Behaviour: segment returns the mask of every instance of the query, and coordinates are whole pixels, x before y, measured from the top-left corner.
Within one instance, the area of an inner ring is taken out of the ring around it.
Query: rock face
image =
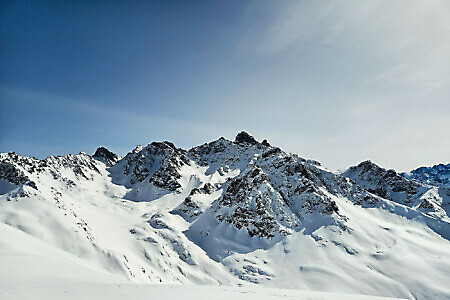
[[[237,135],[235,139],[235,143],[244,144],[256,145],[258,143],[253,136],[249,135],[247,132],[243,131]]]
[[[205,183],[201,188],[193,188],[189,194],[179,206],[174,209],[171,213],[180,215],[188,221],[192,221],[196,219],[205,210],[202,204],[201,196],[208,196],[212,194],[215,190],[214,186],[209,183]]]
[[[359,165],[348,168],[342,175],[352,180],[360,187],[377,196],[429,213],[435,216],[447,218],[449,210],[448,204],[449,196],[447,187],[429,185],[416,180],[413,180],[403,174],[399,174],[393,170],[387,170],[382,168],[370,161],[363,161]]]
[[[24,185],[29,186],[37,190],[39,186],[30,178],[42,174],[47,174],[51,176],[53,180],[60,180],[70,185],[74,184],[73,180],[68,178],[66,171],[68,171],[76,177],[74,178],[83,178],[87,180],[92,180],[92,176],[86,174],[90,171],[100,174],[94,159],[85,153],[81,153],[77,155],[70,154],[65,156],[60,156],[56,157],[52,156],[42,160],[18,155],[13,152],[0,154],[0,178],[1,178],[15,185]]]
[[[191,164],[186,155],[188,153],[184,150],[176,147],[171,143],[166,141],[164,142],[154,142],[145,147],[138,146],[133,151],[129,153],[118,163],[112,168],[113,172],[118,172],[121,180],[128,185],[132,185],[146,181],[158,188],[170,191],[174,191],[182,187],[178,181],[181,177],[179,172],[181,167]]]
[[[261,156],[241,174],[228,182],[221,197],[214,208],[218,212],[216,217],[219,222],[228,222],[238,229],[245,228],[251,236],[256,236],[270,239],[278,235],[287,235],[291,232],[309,226],[308,219],[315,214],[320,214],[322,218],[328,218],[330,223],[334,223],[343,227],[344,219],[338,214],[339,210],[335,202],[322,191],[321,187],[326,188],[317,175],[310,171],[311,166],[307,165],[299,158],[293,158],[283,152],[279,152],[272,156]]]
[[[120,158],[119,156],[112,152],[107,149],[108,148],[103,147],[99,147],[96,151],[92,157],[104,163],[105,163],[106,166],[109,167],[113,166]]]
[[[350,178],[360,186],[370,192],[378,196],[404,204],[411,204],[419,196],[424,192],[424,188],[418,183],[409,180],[400,175],[393,170],[387,170],[380,167],[370,161],[365,161],[356,166],[352,166],[343,173],[343,176]]]
[[[271,146],[265,138],[261,143],[263,145],[269,147]]]
[[[36,168],[36,160],[30,158],[26,158],[18,155],[13,152],[1,154],[0,159],[0,177],[10,183],[16,185],[22,184],[27,185],[35,189],[37,189],[36,183],[31,180],[19,166],[21,166],[30,172],[35,172]]]

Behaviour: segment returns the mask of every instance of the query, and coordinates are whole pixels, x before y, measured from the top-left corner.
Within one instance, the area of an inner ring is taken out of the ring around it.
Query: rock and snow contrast
[[[233,142],[223,138],[187,150],[178,148],[170,142],[154,142],[144,147],[138,146],[122,158],[101,146],[93,156],[84,153],[47,158],[42,160],[18,155],[12,152],[0,154],[0,296],[8,298],[98,298],[108,292],[108,298],[181,297],[185,299],[201,299],[211,292],[219,299],[272,299],[284,297],[303,299],[370,299],[374,296],[420,299],[450,299],[450,212],[449,165],[421,168],[406,174],[384,169],[367,160],[341,173],[329,170],[316,161],[305,159],[270,145],[266,140],[259,142],[245,132],[240,132]],[[151,282],[156,285],[138,285]]]
[[[402,173],[401,175],[409,179],[413,179],[419,181],[423,183],[429,184],[437,186],[445,186],[450,187],[450,164],[440,164],[430,167],[421,167],[414,170],[409,173]]]

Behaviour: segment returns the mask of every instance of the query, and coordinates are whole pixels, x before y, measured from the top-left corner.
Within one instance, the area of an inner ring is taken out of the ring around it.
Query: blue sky
[[[188,148],[223,136],[232,139],[241,129],[301,156],[319,160],[327,167],[341,169],[365,159],[371,159],[383,166],[403,171],[419,166],[448,161],[450,150],[450,1],[396,1],[47,1],[2,1],[0,22],[0,152],[12,151],[41,158],[50,155],[95,151],[95,147],[103,145],[122,155],[136,146],[156,140],[171,140],[178,146]]]

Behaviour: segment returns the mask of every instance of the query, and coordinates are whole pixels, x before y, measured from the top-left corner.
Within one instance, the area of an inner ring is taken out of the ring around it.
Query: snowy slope
[[[292,297],[299,299],[382,299],[385,298],[346,294],[311,292],[290,290],[251,288],[239,288],[212,286],[205,286],[201,287],[190,285],[139,285],[133,284],[122,277],[115,276],[100,269],[93,268],[88,262],[48,244],[11,226],[0,224],[0,231],[2,239],[0,245],[0,263],[2,267],[0,273],[0,299],[84,299],[147,299],[155,297],[166,299],[181,297],[185,299],[210,299],[210,295],[214,294],[215,299],[273,299]]]
[[[260,143],[246,133],[240,133],[234,141],[221,139],[187,150],[181,149],[169,142],[159,142],[137,147],[121,159],[105,148],[100,148],[93,157],[83,153],[39,160],[10,153],[0,154],[0,190],[1,258],[5,263],[12,252],[24,253],[15,263],[21,267],[16,270],[9,264],[8,273],[14,273],[7,285],[18,283],[32,261],[38,260],[48,266],[50,276],[61,273],[51,266],[64,259],[74,276],[66,282],[78,282],[76,274],[85,272],[91,274],[78,277],[102,284],[95,286],[103,291],[118,282],[244,286],[257,296],[254,286],[423,299],[444,299],[450,297],[450,289],[447,284],[450,273],[450,229],[448,215],[448,196],[438,187],[406,179],[393,171],[365,162],[340,174],[326,169],[318,163],[287,153],[265,141]],[[156,292],[153,287],[143,288],[127,284],[126,290],[131,294],[143,289],[150,294]],[[186,295],[199,295],[186,288]],[[164,290],[169,294],[174,291],[166,285]],[[67,283],[74,299],[73,287]],[[30,244],[20,243],[26,237]],[[227,293],[237,292],[230,287]]]

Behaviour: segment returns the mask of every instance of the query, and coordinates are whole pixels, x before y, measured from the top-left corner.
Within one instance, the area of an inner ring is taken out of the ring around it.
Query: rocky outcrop
[[[188,221],[192,221],[196,219],[200,214],[204,212],[204,208],[201,203],[198,197],[203,195],[207,196],[212,194],[215,190],[215,187],[209,183],[204,183],[202,187],[198,188],[193,188],[189,194],[179,206],[174,209],[171,213],[180,215]]]
[[[380,197],[404,204],[412,204],[424,191],[424,187],[418,183],[407,179],[397,173],[393,170],[387,170],[382,168],[370,161],[365,161],[355,166],[353,166],[346,170],[342,175],[354,181],[358,185],[364,189]]]
[[[367,191],[382,198],[402,204],[435,218],[444,219],[448,219],[449,207],[449,197],[448,188],[444,185],[436,184],[431,185],[432,180],[425,180],[422,182],[418,180],[412,179],[412,177],[399,174],[393,170],[387,170],[382,168],[370,161],[364,161],[358,165],[351,167],[342,174],[349,178],[357,189],[362,189]],[[370,200],[367,202],[372,202],[375,200]],[[369,194],[364,197],[370,197]]]
[[[442,187],[446,187],[450,188],[450,164],[438,164],[431,167],[421,167],[414,170],[409,173],[402,173],[401,175],[408,179],[415,180],[420,182],[426,184]]]
[[[240,134],[239,132],[235,138],[235,143],[242,144],[247,144],[254,145],[258,144],[258,143],[254,137],[250,135],[246,132],[245,131],[241,131]]]
[[[36,161],[35,159],[23,157],[18,155],[13,152],[1,154],[0,159],[0,178],[1,178],[15,185],[27,185],[37,190],[37,184],[29,178],[20,167],[21,164],[26,169],[34,172],[36,169],[35,165]]]
[[[74,174],[77,179],[93,180],[93,176],[88,173],[93,172],[100,175],[100,171],[97,167],[97,161],[90,156],[85,153],[80,153],[78,154],[70,154],[63,156],[50,156],[43,160],[39,161],[39,167],[43,168],[47,171],[52,175],[54,179],[60,179],[68,182],[72,181],[65,175],[65,170],[70,170]]]
[[[226,222],[239,229],[245,228],[251,236],[256,236],[270,239],[277,235],[285,235],[292,231],[310,226],[309,220],[311,215],[320,215],[328,220],[330,224],[335,224],[343,228],[345,220],[339,213],[339,209],[335,201],[321,190],[327,189],[327,185],[322,181],[322,171],[316,170],[314,166],[307,165],[303,159],[297,157],[295,158],[277,149],[272,155],[262,156],[251,165],[240,175],[230,180],[227,184],[222,196],[215,205],[216,217],[219,222]],[[330,193],[338,194],[336,190],[330,190]],[[346,188],[350,188],[349,184]]]
[[[99,147],[96,151],[92,157],[97,160],[102,162],[105,163],[106,166],[109,167],[113,166],[120,158],[119,156],[112,152],[107,149],[108,148],[103,147]]]
[[[96,165],[96,161],[91,157],[83,152],[77,155],[71,154],[63,156],[51,156],[41,160],[34,158],[18,155],[13,152],[7,153],[0,154],[0,177],[15,185],[24,185],[29,186],[37,190],[38,188],[34,178],[38,177],[42,174],[50,175],[53,179],[65,182],[70,186],[75,184],[72,179],[78,179],[93,180],[91,171],[99,175],[100,172]]]
[[[179,171],[182,166],[189,165],[190,161],[186,155],[188,153],[184,150],[176,147],[171,143],[166,141],[164,142],[154,142],[145,147],[138,146],[133,151],[129,153],[122,159],[120,164],[116,164],[113,168],[113,170],[121,169],[122,174],[129,177],[129,184],[134,185],[134,184],[143,182],[146,180],[150,183],[159,188],[171,191],[175,191],[181,187],[178,181],[181,177]]]

